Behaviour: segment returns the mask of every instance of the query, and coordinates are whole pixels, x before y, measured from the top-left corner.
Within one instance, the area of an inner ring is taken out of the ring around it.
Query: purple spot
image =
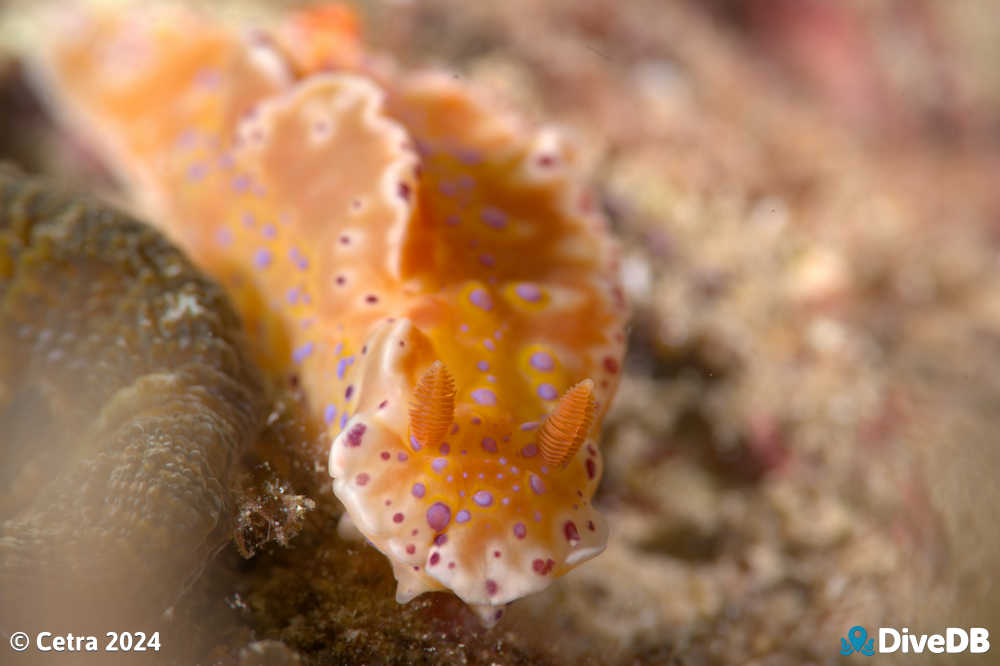
[[[479,261],[482,266],[489,268],[495,267],[495,258],[490,254],[483,254],[479,256]]]
[[[255,217],[252,213],[248,212],[244,212],[241,218],[244,227],[248,228],[252,228],[256,225]]]
[[[228,246],[232,244],[233,240],[233,235],[230,229],[222,228],[217,231],[216,238],[218,243],[223,246]]]
[[[411,192],[410,184],[401,181],[398,185],[398,192],[399,196],[405,200],[409,200]]]
[[[271,264],[273,257],[272,252],[265,248],[257,250],[254,256],[254,263],[257,269],[265,269]]]
[[[441,194],[446,197],[451,197],[456,195],[458,191],[457,185],[455,182],[448,180],[442,180],[439,184],[438,189]]]
[[[398,512],[393,515],[393,521],[398,524],[399,523],[403,522],[404,518],[404,514]]]
[[[377,296],[372,294],[368,294],[365,298],[366,303],[373,304],[378,302],[378,298]]]
[[[487,207],[481,211],[480,218],[486,225],[494,229],[503,229],[507,224],[507,214],[497,208]]]
[[[355,482],[359,486],[363,486],[367,484],[370,479],[369,475],[366,473],[361,473],[356,476]]]
[[[187,177],[189,181],[196,182],[203,180],[208,171],[206,166],[201,163],[196,163],[189,166],[187,170]]]
[[[452,215],[447,216],[445,221],[448,226],[457,226],[460,220],[459,216],[454,214],[450,214]]]
[[[542,371],[551,371],[554,367],[554,362],[551,356],[545,352],[540,351],[534,353],[530,358],[530,364],[536,369]]]
[[[345,427],[348,419],[348,414],[346,410],[341,414],[340,423],[340,428],[342,431]]]
[[[403,462],[407,461],[408,459],[408,454],[405,452],[398,452],[397,457],[398,461]]]
[[[314,350],[314,342],[310,341],[300,347],[294,350],[292,357],[294,363],[302,363]]]
[[[545,491],[545,486],[541,478],[534,474],[529,474],[529,480],[530,486],[535,494],[543,494]]]
[[[515,288],[515,292],[519,297],[528,302],[534,303],[540,301],[542,296],[540,289],[534,283],[520,283]]]
[[[337,411],[336,407],[332,404],[327,404],[324,410],[324,420],[326,424],[330,424],[334,421],[336,417]]]
[[[472,304],[484,310],[488,311],[492,309],[493,303],[489,294],[484,289],[478,288],[470,292],[469,299]]]
[[[412,434],[411,434],[410,438],[410,442],[412,447],[414,451],[418,451],[422,448],[420,444]]]
[[[209,68],[203,68],[196,73],[194,83],[197,87],[207,90],[211,90],[216,88],[222,83],[222,75],[218,70]]]
[[[296,247],[292,247],[289,252],[289,257],[294,264],[301,270],[307,270],[309,265],[307,259]]]
[[[440,534],[435,537],[434,541],[435,545],[439,546],[443,546],[447,541],[447,536],[444,534]]]
[[[439,450],[439,451],[442,455],[446,455],[450,453],[450,444],[446,442],[445,442],[440,445]]]
[[[354,363],[354,355],[347,357],[343,358],[338,362],[337,371],[337,378],[342,380],[346,371],[346,368]]]
[[[472,498],[475,503],[480,506],[485,507],[491,506],[493,502],[493,498],[490,492],[482,490],[475,493]]]
[[[426,489],[424,484],[418,482],[413,485],[411,491],[412,495],[417,498],[421,498],[425,496]]]
[[[482,360],[481,360],[477,362],[477,367],[479,370],[484,372],[489,370],[489,365],[488,361]]]
[[[511,466],[510,469],[510,473],[513,475],[518,475],[520,471],[516,466]]]
[[[276,227],[272,224],[266,224],[262,229],[262,234],[265,238],[272,239],[276,237],[277,233]]]
[[[456,515],[456,523],[463,523],[467,522],[471,519],[471,515],[469,511],[463,509],[459,511]]]
[[[293,305],[298,302],[301,289],[301,287],[294,287],[289,289],[286,295],[287,302]]]
[[[354,385],[348,385],[345,390],[345,400],[350,400],[353,394],[354,389]]]
[[[232,155],[227,152],[219,157],[217,163],[220,168],[225,169],[230,169],[235,165],[235,161]]]
[[[535,429],[539,426],[539,422],[526,422],[520,425],[520,430],[525,431],[530,431]]]
[[[501,465],[505,465],[506,463],[507,462],[505,457],[501,457],[499,460],[499,464]]]
[[[447,465],[447,460],[444,458],[437,458],[432,461],[432,469],[436,472],[441,473]]]
[[[497,401],[495,394],[489,389],[482,388],[474,390],[470,394],[473,400],[478,404],[488,406],[496,405]]]
[[[460,332],[464,333],[468,332],[469,328],[469,325],[462,323],[459,328]]]
[[[428,508],[426,515],[426,520],[431,529],[439,532],[445,529],[451,520],[451,510],[449,506],[441,502],[436,502]]]
[[[548,383],[543,383],[538,386],[537,391],[538,396],[545,400],[554,400],[558,397],[558,393],[555,387]]]
[[[493,438],[487,436],[482,439],[481,445],[483,449],[491,453],[497,453],[498,450],[497,443]]]
[[[467,166],[475,166],[483,162],[483,158],[480,152],[473,149],[466,148],[456,149],[455,156],[459,162]]]
[[[494,351],[496,347],[492,339],[488,338],[484,340],[483,344],[486,349],[490,351]]]
[[[232,179],[232,188],[239,193],[245,192],[250,186],[250,178],[244,174],[239,174]]]
[[[366,425],[362,423],[356,423],[348,433],[346,438],[346,442],[349,447],[358,447],[362,444],[362,439],[366,430]]]

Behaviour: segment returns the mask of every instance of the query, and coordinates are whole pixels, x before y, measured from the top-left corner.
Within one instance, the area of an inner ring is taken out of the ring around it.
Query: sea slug
[[[329,8],[299,13],[270,31],[256,29],[245,36],[205,17],[173,6],[148,9],[137,12],[64,16],[35,69],[43,90],[60,116],[98,146],[147,214],[227,288],[245,321],[259,362],[275,376],[299,383],[308,398],[311,418],[323,423],[331,439],[329,466],[335,491],[356,527],[393,564],[400,603],[429,590],[452,590],[491,624],[506,603],[548,586],[552,580],[603,550],[608,528],[591,502],[603,468],[596,437],[621,375],[627,307],[617,277],[617,248],[592,197],[579,186],[572,149],[552,130],[531,131],[452,75],[432,72],[407,73],[361,54],[353,23]]]

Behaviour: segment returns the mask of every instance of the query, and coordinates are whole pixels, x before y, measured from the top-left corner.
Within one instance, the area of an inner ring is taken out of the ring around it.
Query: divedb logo
[[[876,649],[874,636],[870,638],[864,626],[856,625],[848,631],[846,637],[842,637],[840,654],[848,655],[856,652],[868,656],[878,653],[951,653],[967,653],[979,654],[988,652],[990,648],[988,629],[980,627],[962,628],[948,627],[943,634],[911,634],[906,626],[900,629],[885,627],[879,628],[877,634],[878,640]]]

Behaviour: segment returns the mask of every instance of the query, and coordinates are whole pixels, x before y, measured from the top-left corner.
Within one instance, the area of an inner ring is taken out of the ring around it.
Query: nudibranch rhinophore
[[[361,58],[353,22],[330,8],[299,14],[271,34],[258,30],[246,36],[177,6],[142,11],[66,16],[38,60],[38,81],[61,116],[95,141],[150,216],[229,290],[253,339],[258,360],[274,375],[298,377],[314,417],[331,435],[329,466],[335,492],[356,527],[392,562],[401,603],[430,590],[452,590],[491,624],[506,603],[549,586],[552,580],[603,550],[608,528],[591,503],[603,466],[595,439],[621,373],[627,308],[617,276],[617,247],[595,205],[576,179],[573,150],[552,129],[529,133],[515,118],[492,107],[455,77],[437,73],[403,73],[377,59]]]

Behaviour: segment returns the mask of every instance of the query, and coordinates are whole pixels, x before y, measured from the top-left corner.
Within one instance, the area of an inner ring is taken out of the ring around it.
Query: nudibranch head
[[[445,359],[456,355],[436,350],[433,340],[406,318],[384,322],[368,340],[356,382],[360,407],[331,446],[330,467],[336,492],[361,532],[393,561],[399,585],[397,597],[402,603],[427,590],[449,589],[478,610],[487,622],[495,620],[502,604],[547,587],[553,579],[604,550],[607,534],[605,523],[590,502],[601,472],[601,459],[589,428],[594,416],[591,379],[581,381],[552,402],[551,411],[524,420],[525,407],[506,394],[479,387],[479,368],[452,376]]]

